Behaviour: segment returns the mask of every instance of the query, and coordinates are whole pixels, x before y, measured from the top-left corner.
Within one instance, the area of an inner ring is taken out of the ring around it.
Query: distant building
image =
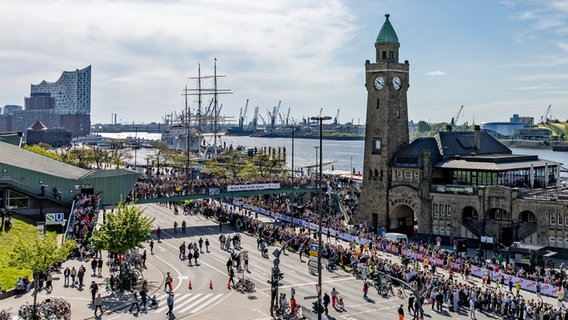
[[[29,111],[34,110],[55,109],[55,100],[50,93],[32,93],[30,97],[25,97],[25,110]]]
[[[25,134],[28,128],[33,125],[36,121],[40,120],[46,127],[51,128],[57,128],[61,127],[61,115],[57,113],[55,109],[45,109],[43,110],[27,110],[15,111],[13,115],[12,124],[12,131],[19,131]]]
[[[91,93],[91,65],[83,69],[74,71],[64,71],[58,80],[54,82],[43,81],[37,85],[31,84],[30,97],[25,97],[25,111],[20,107],[7,109],[8,105],[4,109],[4,115],[13,115],[13,118],[0,119],[0,130],[13,131],[20,131],[26,133],[28,128],[34,124],[38,120],[49,129],[60,129],[71,132],[73,137],[89,135],[90,131]]]
[[[19,111],[23,110],[23,107],[18,105],[5,105],[3,109],[3,115],[12,115],[14,111]]]
[[[27,141],[26,141],[28,145],[33,145],[41,143],[49,144],[51,146],[56,148],[71,145],[71,132],[63,129],[59,128],[48,129],[42,122],[38,120],[29,128],[26,133]]]
[[[553,132],[549,128],[532,127],[527,128],[523,128],[515,129],[514,138],[522,140],[531,140],[538,141],[551,140]]]
[[[497,138],[510,138],[514,136],[515,130],[529,127],[528,123],[522,122],[487,122],[480,125],[481,130],[485,131]]]
[[[60,78],[54,83],[43,81],[39,84],[35,85],[31,84],[31,97],[35,94],[42,94],[49,93],[55,101],[55,109],[58,114],[90,114],[91,110],[91,65],[83,69],[70,72],[65,70]]]
[[[522,117],[517,114],[512,114],[514,115],[510,118],[510,122],[512,123],[516,123],[520,122],[525,123],[529,126],[534,126],[534,117]]]

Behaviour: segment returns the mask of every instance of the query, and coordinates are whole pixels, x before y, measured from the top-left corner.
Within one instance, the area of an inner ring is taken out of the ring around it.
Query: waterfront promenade
[[[128,313],[130,293],[106,292],[103,279],[108,277],[108,268],[103,267],[103,277],[92,276],[87,262],[76,259],[70,259],[64,263],[63,268],[67,266],[77,268],[84,263],[88,271],[85,277],[85,283],[89,285],[92,279],[99,284],[99,290],[103,297],[103,319],[135,319],[141,317],[149,319],[163,319],[165,313],[164,304],[166,294],[163,283],[166,272],[171,272],[174,278],[174,289],[177,301],[174,313],[176,319],[269,319],[270,286],[265,281],[270,278],[270,270],[273,260],[263,258],[256,249],[256,238],[245,232],[241,232],[242,247],[250,252],[250,271],[244,275],[256,283],[255,293],[243,295],[227,288],[227,278],[225,264],[230,253],[219,248],[217,239],[220,234],[233,235],[240,232],[226,224],[220,231],[217,221],[198,215],[185,216],[174,215],[172,210],[164,206],[146,205],[148,216],[156,217],[156,227],[161,226],[164,231],[162,243],[156,243],[153,255],[149,255],[144,276],[149,282],[149,295],[156,295],[161,300],[159,308],[138,312]],[[337,287],[345,301],[345,310],[330,310],[330,319],[370,319],[381,313],[388,318],[394,318],[399,305],[404,304],[406,310],[407,301],[396,296],[383,297],[370,290],[368,301],[362,298],[361,286],[363,282],[344,270],[340,269],[333,271],[323,270],[323,290],[329,293],[333,287]],[[290,252],[281,257],[281,268],[285,275],[280,289],[289,295],[293,288],[300,304],[308,306],[314,301],[303,299],[314,295],[314,277],[310,275],[306,267],[306,257],[302,263],[297,254]],[[48,298],[61,297],[69,301],[72,306],[72,319],[94,319],[94,311],[90,299],[90,293],[87,285],[82,289],[64,286],[62,274],[54,274],[53,290],[49,293],[43,290],[38,294],[38,301]],[[178,246],[183,241],[197,241],[200,237],[208,238],[212,244],[209,253],[203,253],[198,266],[189,267],[186,262],[178,260]],[[426,317],[433,319],[444,319],[449,316],[459,319],[468,319],[467,309],[462,308],[459,313],[448,312],[446,305],[443,312],[434,312],[428,304],[425,308]],[[12,308],[14,314],[22,303],[34,301],[31,293],[0,300],[0,309]],[[175,232],[169,226],[182,219],[187,219],[189,227],[187,233]],[[457,275],[456,279],[460,284],[481,287],[481,279],[475,277],[467,281]],[[378,257],[398,264],[402,262],[400,256],[379,252]],[[522,290],[521,295],[528,301],[538,299],[534,293]],[[493,319],[498,317],[490,313],[478,312],[477,319]],[[260,215],[259,219],[269,225],[275,224],[273,219]],[[545,302],[555,306],[555,297],[543,297]],[[438,274],[447,277],[449,272],[440,268]],[[348,242],[339,240],[338,244],[348,247]],[[187,288],[190,280],[192,284],[192,289]],[[214,289],[209,288],[210,280]],[[474,250],[470,250],[469,254],[474,254]],[[269,253],[276,248],[271,247]]]

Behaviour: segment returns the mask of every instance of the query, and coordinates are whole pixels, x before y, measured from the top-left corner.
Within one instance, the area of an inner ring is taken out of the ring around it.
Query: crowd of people
[[[69,228],[67,231],[67,238],[77,240],[77,254],[80,259],[86,258],[90,258],[91,252],[92,254],[90,239],[98,218],[98,204],[99,198],[95,195],[82,194],[77,196],[74,206],[73,211],[70,216]]]
[[[489,313],[523,319],[552,319],[567,316],[567,310],[562,303],[565,284],[564,269],[544,268],[536,270],[530,273],[512,264],[503,263],[497,256],[487,260],[477,257],[463,256],[425,243],[392,243],[370,232],[366,238],[372,241],[365,244],[355,242],[347,244],[328,234],[323,236],[324,240],[322,255],[327,264],[350,271],[368,287],[378,287],[381,281],[389,281],[387,275],[407,283],[420,295],[420,302],[411,294],[408,299],[408,312],[416,319],[423,315],[423,308],[430,305],[434,312],[454,312],[460,310],[468,310],[472,319],[476,318],[475,311]],[[201,213],[224,218],[233,226],[242,231],[258,237],[258,250],[264,245],[287,243],[286,249],[297,252],[300,259],[308,254],[310,245],[318,242],[311,230],[289,224],[263,223],[257,214],[237,206],[216,202],[204,201],[199,209]],[[491,282],[490,277],[483,277],[481,286],[471,280],[471,266],[481,266],[521,275],[531,275],[536,278],[547,281],[563,288],[559,293],[559,305],[555,306],[544,302],[539,294],[535,300],[522,297],[524,292],[517,283],[504,283],[503,279]],[[432,260],[442,261],[441,268],[427,259],[419,261],[407,254],[402,256],[400,262],[396,262],[392,252],[386,253],[388,244],[399,248],[398,254],[402,254],[402,248],[421,253]],[[240,266],[239,256],[231,257],[231,265]],[[440,272],[440,268],[446,271]]]
[[[323,224],[325,228],[335,230],[334,234],[345,233],[366,241],[347,244],[332,236],[328,230],[322,254],[330,267],[339,266],[350,271],[359,278],[376,286],[380,275],[385,274],[410,284],[415,291],[420,293],[420,302],[410,296],[407,310],[416,318],[421,315],[420,303],[430,303],[433,311],[442,312],[446,307],[450,312],[466,308],[474,320],[476,310],[521,318],[555,319],[558,315],[564,317],[566,310],[562,305],[555,307],[538,299],[524,299],[517,284],[504,282],[504,278],[492,280],[490,275],[483,276],[483,286],[478,286],[468,281],[473,265],[507,274],[548,283],[560,288],[559,295],[568,287],[564,268],[538,268],[530,272],[496,255],[490,259],[483,259],[477,256],[462,256],[424,243],[389,243],[376,232],[362,225],[353,225],[349,218],[356,212],[360,185],[352,180],[338,177],[326,177],[328,191],[323,202]],[[310,223],[317,223],[320,203],[317,196],[297,195],[293,200],[287,195],[273,194],[238,199],[242,206],[235,206],[206,200],[193,203],[187,212],[197,211],[206,216],[215,216],[221,221],[227,221],[236,228],[259,237],[258,250],[271,244],[288,242],[287,249],[298,252],[300,258],[308,253],[310,244],[317,242],[310,229],[289,224],[267,224],[258,219],[258,214],[244,209],[252,207],[285,216],[301,219]],[[292,185],[289,177],[265,179],[238,179],[208,178],[186,179],[183,172],[172,169],[165,172],[148,171],[142,175],[130,195],[130,199],[142,199],[168,197],[207,193],[210,188],[225,190],[227,185],[278,183],[284,188]],[[73,233],[81,240],[89,231],[84,228],[90,218],[82,212]],[[381,252],[391,245],[398,248],[397,255],[403,255],[400,263]],[[442,262],[428,264],[427,259],[419,261],[407,252],[419,252],[423,255]],[[242,265],[240,255],[233,255],[230,263],[238,268]],[[314,178],[302,178],[294,181],[296,185],[301,183],[308,184],[315,182]],[[224,248],[234,239],[220,239],[220,245]],[[448,271],[443,273],[437,272],[436,265]],[[462,273],[462,281],[458,281],[457,273]]]
[[[220,192],[226,192],[229,185],[263,184],[270,183],[279,183],[282,188],[288,188],[292,186],[292,179],[288,177],[252,178],[223,178],[211,176],[209,177],[205,174],[200,174],[191,179],[187,179],[184,171],[174,168],[158,170],[152,169],[148,169],[143,172],[129,195],[129,200],[146,199],[150,199],[181,196],[196,194],[208,194],[211,188],[215,188],[220,190]],[[317,180],[312,177],[304,177],[294,179],[294,186],[310,186],[314,187]]]

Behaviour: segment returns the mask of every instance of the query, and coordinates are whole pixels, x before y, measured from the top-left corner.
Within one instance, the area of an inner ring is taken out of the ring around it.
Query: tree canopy
[[[22,266],[32,271],[34,275],[45,270],[56,263],[61,261],[65,261],[73,249],[76,248],[76,242],[73,240],[67,240],[59,247],[57,243],[56,235],[52,233],[47,233],[43,236],[39,236],[39,235],[32,239],[26,238],[19,238],[14,245],[10,263],[17,265]]]
[[[147,240],[147,236],[151,232],[154,219],[143,215],[144,209],[131,203],[120,203],[112,212],[106,214],[106,224],[93,231],[93,235],[91,239],[95,248],[98,249],[116,253],[122,253],[140,246],[143,242]]]

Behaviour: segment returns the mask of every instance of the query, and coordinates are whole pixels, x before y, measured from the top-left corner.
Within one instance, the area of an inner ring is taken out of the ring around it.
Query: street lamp
[[[137,138],[138,126],[135,126],[135,132],[134,149],[134,169],[136,172],[137,168],[137,148],[138,150],[137,142]]]
[[[322,265],[321,261],[322,249],[322,217],[323,213],[322,206],[322,184],[323,180],[322,171],[322,135],[323,121],[333,119],[329,116],[319,117],[311,117],[311,120],[319,121],[320,132],[319,145],[319,191],[318,198],[319,196],[318,213],[318,257],[317,261],[318,269],[318,288],[317,292],[318,300],[317,310],[318,316],[318,320],[322,320],[322,312],[319,311],[322,306]],[[316,150],[317,153],[317,147]]]
[[[318,168],[318,149],[321,147],[317,146],[314,146],[315,150],[315,167],[314,165],[315,176],[317,176]]]
[[[288,127],[292,129],[291,130],[292,145],[291,148],[292,152],[291,165],[291,185],[292,189],[291,196],[291,201],[290,205],[292,209],[291,211],[292,213],[292,217],[293,219],[294,209],[294,173],[295,175],[294,166],[294,142],[295,132],[298,127],[299,126],[293,125]]]

